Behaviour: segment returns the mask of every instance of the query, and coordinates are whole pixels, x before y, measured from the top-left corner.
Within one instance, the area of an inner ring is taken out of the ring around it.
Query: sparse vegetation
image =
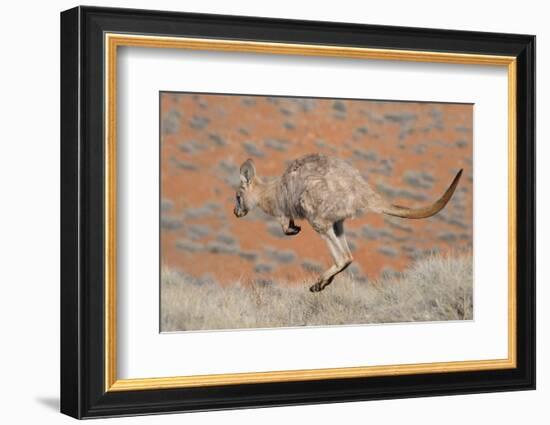
[[[337,277],[332,285],[323,292],[312,294],[307,290],[314,276],[304,276],[303,281],[294,283],[265,280],[250,283],[240,282],[226,286],[221,286],[208,280],[198,280],[167,269],[163,269],[161,285],[161,331],[176,331],[310,326],[428,321],[469,320],[473,319],[472,259],[470,255],[452,256],[434,254],[420,260],[403,273],[386,273],[377,280],[366,283],[355,280],[352,273],[346,272]]]
[[[176,217],[162,215],[161,218],[160,224],[162,229],[167,230],[174,230],[178,229],[182,227],[182,223],[180,219]]]
[[[219,134],[211,133],[213,134],[209,134],[209,140],[217,147],[222,147],[227,145],[227,143]]]
[[[177,167],[184,170],[191,171],[196,171],[198,168],[198,166],[192,162],[180,160],[176,158],[172,157],[174,158],[171,158],[171,162]]]
[[[172,209],[174,205],[174,203],[172,200],[168,199],[162,199],[161,202],[161,210],[162,212],[166,212]]]
[[[210,120],[206,117],[200,116],[193,116],[191,120],[189,122],[190,127],[197,130],[201,130],[205,128],[209,124]]]
[[[275,139],[269,138],[264,141],[264,145],[267,147],[276,151],[284,152],[287,151],[288,147],[290,143],[286,140],[282,139]]]
[[[259,149],[255,143],[251,142],[245,142],[244,141],[243,146],[247,154],[259,158],[261,158],[265,156],[264,152]]]
[[[167,112],[162,122],[162,131],[164,135],[174,134],[178,133],[180,129],[180,121],[182,114],[177,110],[173,109]]]
[[[394,248],[390,246],[385,246],[383,245],[378,248],[378,252],[379,252],[384,255],[391,257],[395,257],[397,254],[397,250]]]
[[[190,154],[194,154],[202,152],[206,150],[207,146],[206,144],[198,142],[197,140],[190,140],[182,142],[178,146],[179,150],[186,153]]]
[[[186,230],[192,240],[199,240],[210,235],[211,231],[210,227],[208,225],[196,224],[192,224],[188,226],[187,226]]]
[[[390,198],[401,198],[408,199],[416,201],[425,201],[427,198],[425,194],[423,193],[412,192],[406,189],[398,188],[393,187],[381,181],[376,184],[376,189],[381,193]]]
[[[418,188],[428,189],[432,188],[434,179],[430,174],[424,172],[420,172],[411,170],[407,170],[404,174],[403,179],[404,182],[413,187]]]

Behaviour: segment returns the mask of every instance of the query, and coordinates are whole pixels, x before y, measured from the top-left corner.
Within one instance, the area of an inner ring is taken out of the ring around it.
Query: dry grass
[[[473,294],[472,257],[464,255],[454,257],[438,255],[433,255],[420,260],[402,274],[390,277],[386,276],[374,282],[362,283],[355,281],[352,275],[346,272],[337,277],[334,282],[321,293],[309,293],[308,288],[314,280],[313,276],[291,285],[286,283],[260,283],[244,285],[237,283],[231,286],[222,287],[213,283],[197,284],[170,270],[163,270],[161,292],[161,331],[173,331],[285,327],[428,321],[467,320],[473,317]]]

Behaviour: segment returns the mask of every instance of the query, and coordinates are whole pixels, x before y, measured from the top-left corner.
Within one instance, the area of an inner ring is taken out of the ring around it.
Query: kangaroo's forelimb
[[[295,224],[293,219],[287,218],[289,217],[279,217],[279,222],[285,235],[292,236],[296,235],[301,231],[301,227]]]

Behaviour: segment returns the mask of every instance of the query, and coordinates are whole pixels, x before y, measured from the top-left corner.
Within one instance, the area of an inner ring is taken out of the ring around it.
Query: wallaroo
[[[321,291],[332,282],[335,276],[347,268],[353,260],[344,232],[344,221],[366,212],[370,212],[410,219],[419,219],[431,217],[441,211],[450,200],[461,177],[462,169],[456,174],[451,184],[439,200],[427,207],[413,208],[393,204],[374,191],[357,170],[344,160],[319,154],[310,154],[292,161],[282,176],[268,179],[258,177],[253,159],[248,159],[240,166],[240,185],[237,191],[234,213],[237,217],[242,217],[257,206],[267,214],[277,219],[286,235],[297,235],[302,228],[295,224],[295,220],[306,220],[325,241],[331,253],[334,264],[319,277],[315,284],[310,287],[310,291],[315,292]]]

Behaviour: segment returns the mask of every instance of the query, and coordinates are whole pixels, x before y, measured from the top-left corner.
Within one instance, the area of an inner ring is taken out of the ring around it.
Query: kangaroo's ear
[[[241,181],[248,184],[256,175],[256,171],[254,163],[252,159],[248,159],[241,165],[240,170]]]

